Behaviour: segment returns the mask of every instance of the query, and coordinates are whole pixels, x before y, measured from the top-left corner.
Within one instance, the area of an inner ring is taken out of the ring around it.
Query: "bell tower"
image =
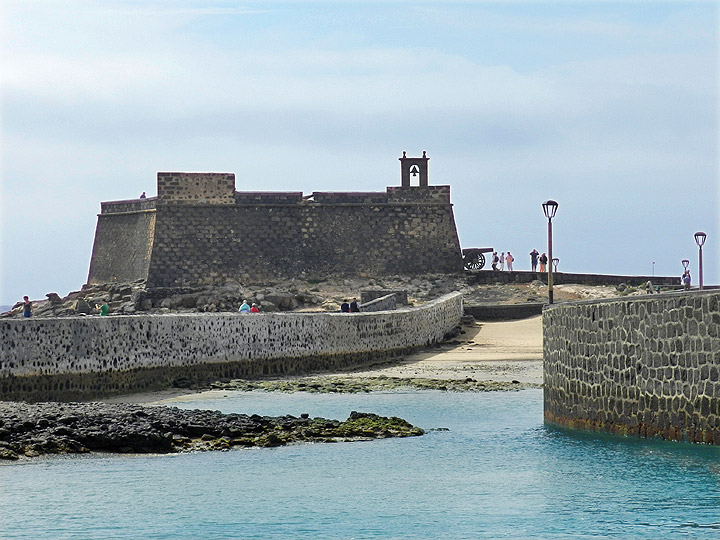
[[[405,151],[403,151],[403,155],[399,160],[401,163],[401,187],[411,187],[411,179],[418,178],[420,187],[428,187],[428,162],[429,158],[426,155],[426,151],[423,151],[422,157],[407,157]]]

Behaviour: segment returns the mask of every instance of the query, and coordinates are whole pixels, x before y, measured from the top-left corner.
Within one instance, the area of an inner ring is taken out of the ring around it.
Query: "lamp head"
[[[685,270],[687,270],[690,263],[690,261],[686,259],[685,259],[681,261],[681,262]]]
[[[557,211],[558,206],[559,206],[557,202],[553,200],[546,200],[542,205],[545,216],[549,219],[552,219],[555,215]]]
[[[705,232],[699,231],[694,234],[694,236],[696,243],[699,247],[702,247],[705,242],[707,236]]]

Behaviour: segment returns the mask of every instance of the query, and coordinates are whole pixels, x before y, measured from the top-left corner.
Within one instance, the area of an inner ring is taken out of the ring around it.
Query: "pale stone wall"
[[[557,304],[543,311],[544,360],[544,408],[546,421],[568,426],[650,437],[720,444],[720,291],[669,293],[622,299]]]
[[[310,372],[316,370],[341,368],[386,358],[440,341],[444,335],[458,325],[463,311],[461,293],[453,293],[417,308],[371,313],[331,313],[191,314],[93,317],[10,319],[0,322],[0,400],[13,398],[44,399],[78,397],[89,398],[108,394],[167,386],[173,379],[188,376],[245,376]]]

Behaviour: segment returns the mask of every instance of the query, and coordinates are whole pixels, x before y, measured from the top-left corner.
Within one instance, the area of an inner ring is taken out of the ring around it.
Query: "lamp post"
[[[548,258],[551,264],[548,264],[548,296],[549,304],[553,304],[553,279],[552,264],[553,260],[552,253],[552,219],[555,215],[559,204],[553,200],[547,200],[542,205],[545,216],[548,218]]]
[[[559,258],[554,258],[553,257],[552,262],[554,266],[554,272],[557,273],[557,269],[559,262]]]
[[[695,241],[699,248],[699,265],[698,269],[699,277],[699,289],[702,290],[703,288],[703,269],[702,248],[707,236],[705,232],[699,231],[694,234]]]

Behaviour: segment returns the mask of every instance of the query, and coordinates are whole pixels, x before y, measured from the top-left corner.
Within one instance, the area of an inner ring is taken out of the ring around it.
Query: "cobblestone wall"
[[[324,313],[312,314],[290,313],[161,315],[93,317],[10,319],[0,321],[0,399],[92,399],[105,395],[169,387],[174,380],[201,377],[243,377],[276,374],[307,373],[312,371],[343,368],[389,358],[442,340],[444,335],[458,325],[463,311],[461,293],[453,293],[421,307],[374,313]]]
[[[567,426],[639,436],[720,444],[720,293],[716,291],[670,293],[617,300],[579,302],[555,305],[543,311],[544,360],[544,411],[546,421]]]

